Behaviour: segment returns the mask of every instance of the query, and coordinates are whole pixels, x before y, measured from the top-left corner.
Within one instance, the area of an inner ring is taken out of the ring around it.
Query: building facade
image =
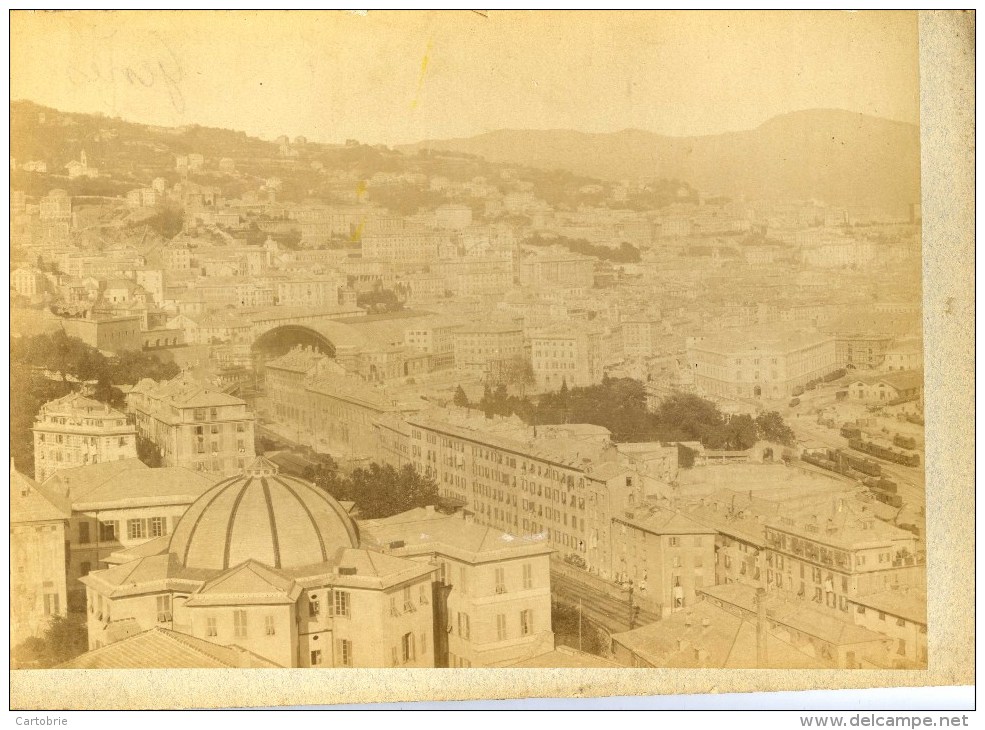
[[[9,482],[10,498],[10,644],[12,649],[29,638],[42,636],[53,617],[66,614],[68,606],[66,563],[67,526],[70,513],[66,501],[28,477],[16,471],[12,462]]]
[[[705,394],[726,397],[780,399],[790,397],[795,389],[834,371],[838,366],[834,339],[820,334],[767,332],[763,333],[744,332],[721,336],[694,338],[687,345],[687,362],[693,373],[695,385]]]
[[[35,479],[43,482],[57,470],[108,461],[116,461],[136,457],[136,427],[127,420],[126,415],[100,402],[77,393],[73,393],[43,405],[36,416],[34,428]]]
[[[134,386],[127,397],[127,410],[134,418],[138,433],[150,440],[160,449],[164,465],[217,474],[231,473],[243,468],[255,454],[254,436],[255,416],[244,401],[200,384],[183,374],[170,381],[156,382],[146,378]]]

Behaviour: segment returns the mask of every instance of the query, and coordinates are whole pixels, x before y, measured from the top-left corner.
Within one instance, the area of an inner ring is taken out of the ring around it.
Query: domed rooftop
[[[345,510],[335,499],[303,480],[279,474],[277,466],[263,457],[259,457],[239,475],[220,481],[192,504],[176,525],[169,549],[186,568],[224,570],[251,559],[275,568],[291,568],[329,561],[340,548],[358,547],[358,534],[354,523]]]

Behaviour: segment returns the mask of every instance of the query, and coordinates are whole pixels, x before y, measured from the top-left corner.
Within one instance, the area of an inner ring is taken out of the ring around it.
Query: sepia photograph
[[[778,670],[804,687],[920,685],[936,660],[928,587],[946,604],[951,584],[928,580],[927,564],[973,550],[940,533],[972,524],[974,483],[930,465],[961,445],[931,427],[927,411],[944,403],[924,375],[927,307],[921,124],[921,102],[921,15],[914,11],[19,11],[9,14],[10,658],[13,706],[40,708],[65,681],[51,708],[141,709],[159,704],[141,694],[87,697],[88,681],[166,669],[175,688],[232,676],[282,676],[383,687],[405,669],[427,669],[428,686],[481,683],[473,669],[577,671],[582,679],[627,670],[725,670]],[[935,382],[955,383],[964,360],[935,348]],[[510,697],[555,692],[528,679]],[[213,707],[254,703],[217,691]],[[970,684],[973,664],[952,671],[952,684]]]

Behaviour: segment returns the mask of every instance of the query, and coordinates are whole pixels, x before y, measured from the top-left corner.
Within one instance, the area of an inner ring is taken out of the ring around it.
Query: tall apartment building
[[[36,417],[34,428],[35,478],[41,483],[57,470],[90,464],[136,457],[136,427],[128,422],[126,415],[100,402],[77,393],[72,393],[42,406]]]
[[[448,234],[423,228],[407,228],[394,231],[382,230],[374,230],[362,234],[361,245],[363,258],[377,258],[389,261],[418,262],[428,262],[438,258],[444,246],[449,245],[450,239]]]
[[[643,485],[637,472],[623,464],[606,428],[584,424],[530,428],[515,419],[486,419],[482,413],[451,409],[437,409],[406,418],[406,426],[395,424],[392,419],[378,420],[379,454],[384,461],[397,465],[408,463],[438,483],[440,495],[448,502],[462,504],[478,523],[517,535],[544,535],[551,549],[605,577],[613,575],[610,526],[612,515],[625,506],[631,494],[641,494]]]
[[[180,466],[191,470],[223,474],[242,469],[255,456],[254,437],[255,415],[250,411],[245,401],[207,387],[182,374],[169,381],[157,382],[147,378],[135,385],[127,397],[127,410],[134,416],[138,433],[154,442],[162,452],[163,466]]]
[[[431,356],[431,369],[438,370],[454,367],[455,361],[455,344],[454,333],[463,325],[460,321],[450,318],[438,315],[431,317],[423,317],[412,322],[404,332],[404,345],[425,352]]]
[[[651,357],[661,351],[661,327],[659,319],[655,317],[642,315],[623,318],[619,325],[624,355],[630,357]]]
[[[453,333],[454,341],[455,367],[464,370],[480,374],[490,372],[524,354],[524,339],[522,326],[507,322],[465,324]]]
[[[555,289],[588,289],[594,285],[594,271],[595,259],[581,254],[564,252],[559,250],[550,250],[534,254],[519,261],[519,280],[521,285],[532,287],[551,287]]]
[[[767,550],[765,582],[768,588],[787,591],[801,598],[849,614],[850,604],[857,596],[869,594],[899,586],[921,586],[924,579],[923,558],[917,554],[916,539],[912,534],[876,519],[872,513],[860,514],[841,500],[833,500],[829,513],[795,517],[779,517],[767,523],[765,533]]]
[[[695,604],[698,592],[704,587],[715,584],[715,530],[700,524],[677,512],[661,508],[649,510],[642,506],[613,517],[613,541],[614,563],[617,579],[631,581],[636,588],[636,597],[641,605],[665,616]]]
[[[10,272],[10,288],[19,295],[33,299],[43,294],[46,288],[46,280],[43,273],[38,269],[31,267],[18,267]]]
[[[556,327],[529,335],[532,366],[538,388],[545,390],[556,390],[565,381],[569,387],[583,387],[598,384],[603,380],[604,357],[603,334],[601,330],[576,326],[570,323],[564,327]]]
[[[436,624],[446,630],[435,633],[435,667],[486,667],[501,666],[537,656],[554,649],[551,616],[550,577],[550,548],[543,538],[521,538],[465,520],[461,515],[449,516],[436,513],[432,508],[421,508],[388,518],[363,522],[360,526],[364,540],[389,554],[437,566],[435,600]]]
[[[483,257],[462,257],[438,260],[430,264],[429,269],[443,277],[446,289],[456,296],[491,295],[500,295],[513,285],[513,259],[509,256],[485,256]]]
[[[704,394],[736,398],[767,398],[780,399],[789,397],[795,388],[833,372],[838,366],[834,338],[817,333],[770,330],[747,330],[744,331],[691,339],[687,348],[688,363],[694,375],[694,383]]]
[[[286,279],[274,282],[277,304],[283,306],[314,306],[335,305],[339,304],[339,290],[346,285],[345,279],[340,276],[309,276]]]
[[[886,354],[892,343],[893,338],[886,335],[856,334],[837,335],[835,342],[836,352],[836,360],[840,368],[866,370],[879,368],[886,358]]]

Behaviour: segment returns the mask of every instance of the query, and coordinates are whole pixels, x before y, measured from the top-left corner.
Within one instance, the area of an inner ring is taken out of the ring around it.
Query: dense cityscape
[[[926,668],[927,652],[920,200],[859,194],[830,200],[727,192],[677,176],[604,177],[500,161],[437,143],[396,148],[350,140],[332,145],[284,135],[270,142],[222,128],[146,126],[107,116],[69,113],[23,101],[11,105],[11,647],[18,668],[412,667]]]

